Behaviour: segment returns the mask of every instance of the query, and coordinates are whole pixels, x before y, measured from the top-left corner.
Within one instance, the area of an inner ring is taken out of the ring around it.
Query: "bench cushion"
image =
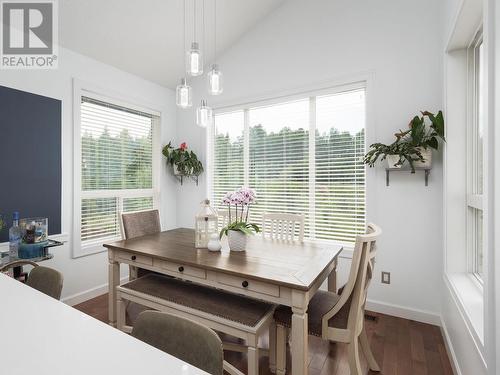
[[[251,327],[255,327],[263,317],[273,309],[274,305],[235,294],[230,293],[180,280],[154,274],[149,274],[120,286],[121,287],[162,299],[187,307],[207,313],[235,322]]]
[[[308,324],[309,334],[321,337],[322,325],[322,317],[336,305],[341,296],[331,292],[321,291],[317,291],[316,293],[310,301],[308,307]],[[347,323],[350,303],[348,301],[340,310],[336,315],[329,320],[329,326],[343,329],[347,328]],[[290,328],[291,324],[292,311],[290,307],[286,306],[280,306],[275,310],[274,317],[277,324]]]

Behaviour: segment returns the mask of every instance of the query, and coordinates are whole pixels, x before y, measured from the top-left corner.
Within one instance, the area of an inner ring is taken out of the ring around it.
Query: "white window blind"
[[[81,213],[81,237],[82,243],[120,236],[119,217],[121,212],[142,210],[152,208],[154,204],[153,179],[153,133],[154,116],[149,114],[108,103],[83,96],[81,100]]]
[[[248,185],[257,191],[259,199],[252,212],[252,220],[258,220],[259,225],[263,212],[306,213],[306,227],[309,228],[309,173],[308,166],[309,144],[309,99],[300,100],[268,106],[249,109],[249,124],[250,128],[249,145],[249,178]]]
[[[212,160],[213,165],[212,182],[212,198],[215,203],[220,202],[224,194],[229,191],[234,190],[244,184],[244,143],[244,111],[237,111],[216,116],[217,125],[215,129],[214,135]]]
[[[251,210],[251,220],[260,224],[263,212],[303,213],[305,217],[305,234],[307,238],[333,240],[344,243],[353,243],[357,234],[365,231],[365,169],[362,159],[365,149],[365,92],[363,88],[326,95],[309,95],[299,99],[276,101],[270,105],[247,105],[235,111],[216,114],[209,151],[212,164],[210,169],[212,198],[219,209],[222,195],[243,185],[252,187],[257,191],[258,202]]]

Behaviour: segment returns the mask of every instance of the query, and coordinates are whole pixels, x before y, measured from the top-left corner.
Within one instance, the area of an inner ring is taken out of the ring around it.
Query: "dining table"
[[[161,232],[104,244],[108,251],[109,269],[109,324],[115,327],[117,322],[116,305],[116,288],[120,283],[120,264],[125,264],[171,276],[208,287],[216,288],[275,304],[290,306],[292,310],[291,335],[292,375],[308,375],[308,321],[307,310],[309,301],[326,281],[329,291],[336,291],[336,271],[339,255],[343,249],[341,245],[329,242],[311,241],[297,242],[265,238],[261,236],[248,236],[246,251],[236,252],[225,248],[217,252],[195,247],[195,230],[187,228],[177,228]]]
[[[79,375],[102,374],[136,375],[146,373],[152,375],[177,374],[182,375],[208,375],[206,372],[116,329],[96,319],[34,289],[0,272],[0,293],[2,300],[0,311],[0,374],[17,375],[31,374],[44,375]]]

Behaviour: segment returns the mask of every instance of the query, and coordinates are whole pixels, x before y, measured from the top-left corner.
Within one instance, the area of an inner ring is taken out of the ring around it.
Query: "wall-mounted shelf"
[[[180,182],[182,186],[185,178],[186,178],[190,179],[195,182],[198,187],[198,177],[200,176],[194,175],[184,175],[174,174],[174,175]]]
[[[386,186],[390,186],[390,172],[406,172],[410,173],[411,171],[410,169],[406,168],[386,168]],[[430,173],[431,168],[429,167],[419,167],[415,167],[415,171],[424,171],[425,181],[425,186],[428,186],[428,180]]]

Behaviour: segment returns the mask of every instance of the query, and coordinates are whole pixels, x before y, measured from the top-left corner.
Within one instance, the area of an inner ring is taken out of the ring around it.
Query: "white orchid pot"
[[[387,155],[386,158],[388,166],[388,168],[401,168],[402,166],[401,164],[397,165],[396,165],[399,161],[400,160],[400,156],[398,155]]]
[[[246,250],[247,240],[247,235],[240,231],[230,230],[228,232],[228,241],[229,247],[231,251],[240,252],[244,251]]]
[[[432,149],[430,148],[425,149],[421,147],[416,148],[419,150],[421,154],[424,159],[424,161],[415,161],[413,165],[417,168],[431,168],[432,164]]]

